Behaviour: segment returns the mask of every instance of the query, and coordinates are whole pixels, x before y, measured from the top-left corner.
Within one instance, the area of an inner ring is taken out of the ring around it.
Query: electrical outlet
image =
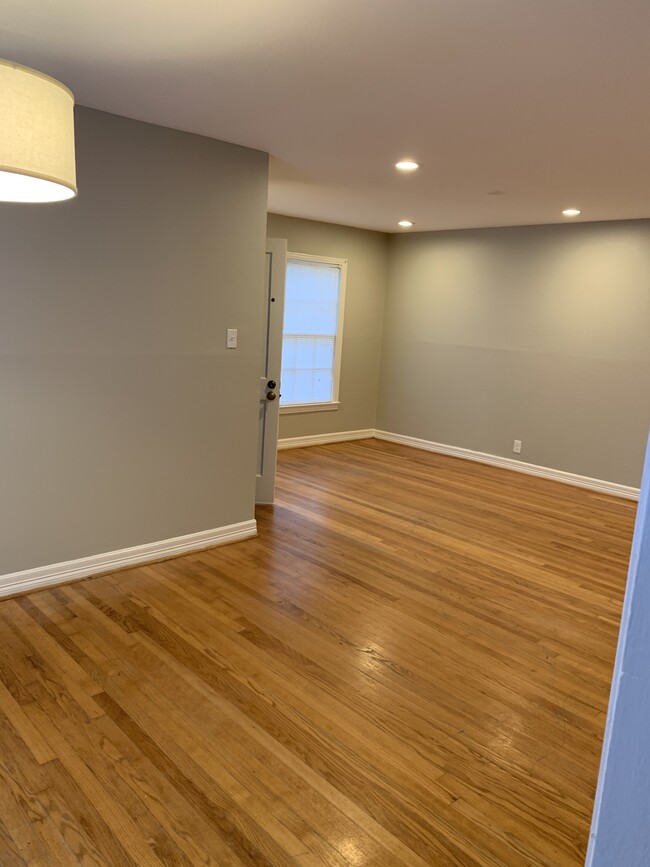
[[[521,453],[522,447],[522,441],[520,440],[515,439],[514,441],[513,448],[513,452],[518,454]]]

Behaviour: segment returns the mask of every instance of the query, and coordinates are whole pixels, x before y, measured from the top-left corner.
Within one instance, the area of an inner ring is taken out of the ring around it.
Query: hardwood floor
[[[0,602],[0,864],[17,865],[260,865],[418,867],[497,865],[582,865],[585,852],[635,509],[633,503],[502,470],[373,440],[281,452],[277,506],[259,509],[259,539]]]

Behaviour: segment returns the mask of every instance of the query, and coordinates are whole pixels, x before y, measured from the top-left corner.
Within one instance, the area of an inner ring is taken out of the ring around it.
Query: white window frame
[[[333,400],[325,402],[290,404],[280,405],[279,410],[280,414],[290,414],[337,410],[340,404],[339,397],[340,377],[342,354],[342,345],[347,275],[347,259],[329,257],[311,254],[287,252],[287,264],[292,260],[307,261],[338,266],[340,270],[338,312],[333,371]],[[284,341],[284,330],[283,328],[282,340]]]

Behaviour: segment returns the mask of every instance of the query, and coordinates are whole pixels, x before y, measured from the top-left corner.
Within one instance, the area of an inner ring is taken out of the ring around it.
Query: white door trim
[[[279,422],[279,404],[281,384],[282,345],[287,246],[286,240],[267,239],[266,246],[267,266],[262,297],[263,309],[261,342],[262,346],[259,388],[258,443],[255,504],[273,504],[274,498]],[[272,389],[268,388],[267,383],[274,381],[277,385]],[[268,395],[275,396],[273,400],[268,399]]]

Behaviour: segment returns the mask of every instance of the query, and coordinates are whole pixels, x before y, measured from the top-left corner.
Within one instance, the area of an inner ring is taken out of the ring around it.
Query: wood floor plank
[[[24,710],[13,697],[5,685],[0,681],[0,710],[6,717],[30,751],[35,760],[40,764],[44,764],[54,759],[56,754],[45,740],[41,733],[33,724]]]
[[[122,867],[166,865],[220,867],[579,867],[584,860],[635,511],[630,502],[491,467],[370,440],[280,453],[276,506],[259,508],[257,539],[0,602],[0,864],[4,867]]]

